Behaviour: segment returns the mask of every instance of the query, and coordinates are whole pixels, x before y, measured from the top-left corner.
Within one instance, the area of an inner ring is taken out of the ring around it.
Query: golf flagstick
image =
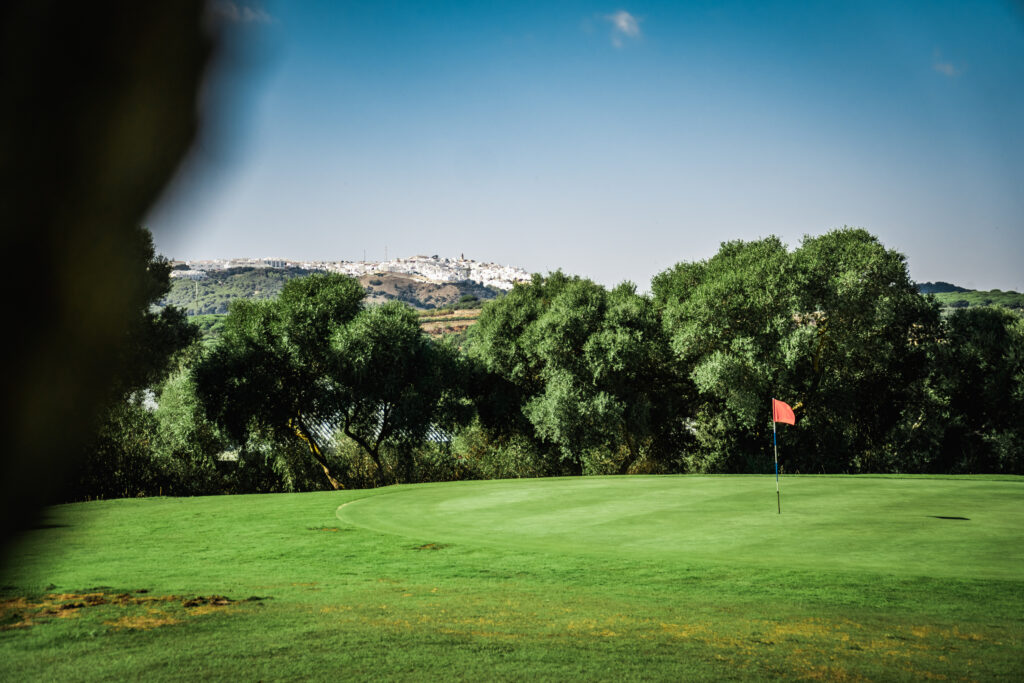
[[[777,445],[777,432],[776,423],[773,415],[773,441],[775,464],[775,469],[777,493],[777,502],[778,514],[781,514],[781,499],[778,468]]]
[[[772,398],[773,447],[774,447],[778,514],[781,514],[781,498],[779,480],[777,445],[777,430],[776,423],[781,422],[795,426],[795,416],[792,408],[787,404]]]

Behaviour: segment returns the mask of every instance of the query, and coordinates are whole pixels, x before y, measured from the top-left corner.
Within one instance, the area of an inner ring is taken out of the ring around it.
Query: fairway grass
[[[790,477],[783,480],[782,515],[775,514],[774,480],[764,476],[628,476],[446,483],[327,493],[108,501],[55,507],[14,549],[0,582],[0,680],[243,679],[658,679],[999,680],[1019,680],[1024,667],[1024,479],[1011,477]]]

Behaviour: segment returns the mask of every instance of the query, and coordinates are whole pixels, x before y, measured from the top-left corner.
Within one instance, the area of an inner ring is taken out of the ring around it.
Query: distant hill
[[[961,308],[983,306],[999,306],[1020,312],[1024,312],[1024,294],[1013,291],[991,290],[987,291],[965,290],[961,291],[936,293],[934,298],[946,309]]]
[[[923,294],[933,294],[957,292],[968,292],[973,290],[960,287],[947,282],[939,281],[935,282],[916,283],[918,291]]]
[[[931,294],[941,306],[943,311],[947,313],[954,309],[983,306],[999,306],[1024,314],[1024,294],[1013,291],[992,290],[984,291],[965,288],[946,282],[939,281],[915,284],[921,294]]]
[[[172,277],[170,293],[159,302],[158,306],[174,305],[186,311],[189,315],[212,314],[226,314],[231,301],[238,298],[253,299],[265,299],[277,297],[285,282],[293,278],[305,276],[314,272],[295,268],[284,269],[266,268],[233,268],[220,271],[210,271],[205,279],[197,280]]]
[[[415,276],[399,274],[375,274],[362,276],[357,279],[367,293],[366,302],[370,304],[394,300],[402,301],[419,310],[429,310],[465,306],[473,302],[480,302],[496,298],[504,294],[502,290],[469,281],[441,283],[432,282]]]
[[[173,305],[181,308],[191,315],[226,314],[231,301],[238,298],[253,299],[275,298],[288,280],[317,272],[298,268],[233,268],[219,271],[211,270],[201,281],[174,277],[170,293],[159,302],[159,306]],[[362,276],[358,279],[367,293],[367,302],[372,304],[398,299],[419,310],[428,310],[453,307],[496,298],[503,291],[473,282],[438,283],[410,275],[385,273]]]

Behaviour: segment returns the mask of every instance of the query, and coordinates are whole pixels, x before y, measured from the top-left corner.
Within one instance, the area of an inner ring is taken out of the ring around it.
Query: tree
[[[470,414],[457,378],[461,375],[461,361],[456,349],[430,341],[420,330],[417,313],[401,302],[389,302],[363,311],[348,325],[337,330],[332,339],[335,363],[331,377],[343,396],[340,403],[341,430],[367,453],[376,464],[379,481],[394,481],[396,469],[408,482],[413,479],[412,448],[423,441],[431,427],[453,428],[468,421]],[[395,452],[397,461],[392,468],[384,461],[381,450],[389,448]]]
[[[72,483],[70,498],[79,500],[157,495],[166,483],[165,473],[153,457],[153,443],[157,426],[153,414],[143,403],[140,396],[132,396],[116,403],[108,409],[98,429],[89,439],[87,457],[81,460]]]
[[[401,469],[408,478],[412,473],[407,446],[422,440],[430,425],[462,419],[457,381],[457,358],[453,350],[432,345],[420,331],[416,314],[399,301],[363,310],[363,290],[355,279],[335,274],[316,274],[286,282],[278,300],[233,302],[220,341],[194,370],[195,387],[208,415],[236,443],[245,444],[258,433],[282,444],[295,438],[305,444],[333,489],[342,487],[341,474],[334,472],[314,427],[337,425],[375,461],[379,483],[394,480],[394,470],[382,458],[382,448],[398,448]]]
[[[183,354],[178,365],[156,390],[157,407],[153,414],[156,424],[150,456],[159,463],[167,473],[168,481],[164,494],[172,495],[205,495],[225,492],[226,486],[224,475],[218,466],[217,458],[227,447],[226,439],[212,422],[207,420],[202,406],[196,394],[191,372],[192,365],[199,360],[202,349],[200,344],[196,344]]]
[[[1006,310],[995,308],[956,309],[946,320],[941,342],[932,346],[931,387],[937,397],[935,409],[929,416],[934,438],[930,443],[928,469],[938,472],[983,473],[988,472],[1024,474],[1024,333],[1024,320]]]
[[[610,471],[625,472],[642,460],[658,458],[674,423],[672,407],[678,402],[671,375],[672,359],[651,300],[636,294],[635,287],[627,282],[610,292],[589,280],[567,277],[558,272],[545,279],[535,276],[530,285],[518,286],[506,297],[486,305],[477,325],[470,329],[469,354],[495,379],[492,388],[510,387],[517,400],[505,404],[509,414],[496,421],[500,428],[512,428],[528,434],[553,452],[561,465],[576,473]],[[494,421],[494,399],[487,394],[477,397],[484,422]]]
[[[135,258],[140,264],[133,287],[136,296],[134,306],[136,313],[128,320],[117,348],[119,356],[117,366],[121,370],[111,379],[110,394],[113,400],[123,400],[128,394],[157,385],[171,370],[177,354],[190,346],[201,337],[198,328],[190,323],[185,312],[175,306],[167,306],[157,311],[152,308],[170,289],[170,266],[166,258],[156,255],[149,230],[139,227],[132,235]]]
[[[757,458],[766,436],[766,409],[774,392],[784,393],[780,383],[792,358],[789,343],[799,327],[795,309],[791,258],[780,239],[773,237],[751,242],[735,241],[723,243],[718,253],[706,261],[681,263],[653,278],[651,289],[682,376],[692,397],[688,424],[697,443],[686,456],[687,467],[699,471],[757,471]]]
[[[723,244],[718,254],[704,262],[680,264],[656,277],[652,286],[676,355],[700,396],[691,423],[699,446],[688,458],[692,469],[755,472],[769,438],[768,405],[772,396],[792,402],[799,422],[787,437],[786,466],[799,471],[880,471],[897,467],[907,431],[924,404],[928,345],[937,333],[938,310],[933,301],[919,295],[908,277],[905,258],[862,230],[846,228],[808,238],[791,254],[778,238]]]
[[[342,487],[338,477],[332,470],[312,428],[315,422],[332,419],[341,409],[343,395],[339,386],[329,378],[334,365],[330,342],[331,336],[359,313],[364,292],[354,279],[339,274],[315,274],[285,283],[279,299],[262,301],[237,300],[232,302],[220,341],[193,371],[196,391],[205,408],[207,416],[238,444],[246,444],[254,432],[264,432],[277,442],[297,438],[303,442],[333,488]]]
[[[170,288],[168,263],[166,259],[155,254],[150,233],[141,227],[132,234],[131,248],[136,252],[135,259],[139,264],[131,290],[135,293],[135,314],[127,320],[116,349],[118,371],[107,380],[108,391],[99,422],[83,449],[81,473],[75,485],[74,495],[81,497],[99,497],[158,492],[165,483],[148,474],[151,486],[138,477],[125,474],[124,463],[136,463],[130,469],[141,471],[143,459],[152,460],[152,434],[143,430],[142,425],[152,426],[151,416],[147,416],[143,392],[156,387],[169,373],[178,354],[198,340],[200,333],[180,309],[171,306],[155,312],[152,307]],[[148,461],[145,467],[157,473],[159,466]],[[103,482],[104,476],[114,481],[123,481],[123,485]]]
[[[547,454],[552,447],[538,439],[522,408],[526,401],[543,390],[544,385],[538,360],[530,351],[531,343],[526,333],[550,304],[552,299],[571,279],[558,270],[546,278],[534,273],[529,285],[517,285],[502,298],[485,304],[476,324],[468,329],[466,343],[466,353],[470,367],[469,388],[482,428],[494,439],[501,441],[520,436],[529,440],[534,450]]]
[[[845,228],[816,237],[807,237],[793,255],[795,288],[800,328],[790,344],[793,350],[790,381],[801,427],[795,431],[794,465],[806,471],[897,471],[901,468],[906,431],[919,417],[924,406],[929,347],[939,333],[939,311],[934,301],[919,294],[908,273],[904,255],[885,247],[865,230]]]

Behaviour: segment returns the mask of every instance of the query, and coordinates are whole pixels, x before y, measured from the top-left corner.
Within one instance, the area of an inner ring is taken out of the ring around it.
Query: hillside
[[[1019,313],[1024,313],[1024,294],[1013,291],[992,290],[984,291],[965,288],[947,282],[940,281],[936,282],[916,283],[919,293],[933,295],[946,314],[956,308],[962,308],[984,306],[1001,306]]]
[[[398,299],[420,310],[429,310],[452,307],[471,300],[483,301],[496,298],[504,292],[471,281],[438,283],[414,276],[394,274],[376,274],[362,276],[358,278],[367,293],[366,302],[372,304]]]
[[[459,335],[465,333],[477,320],[480,314],[480,308],[468,308],[466,309],[441,309],[434,311],[425,311],[420,313],[420,326],[422,330],[432,337],[437,337],[449,335]]]
[[[313,272],[300,269],[247,268],[233,268],[221,271],[211,271],[206,278],[199,280],[172,278],[170,291],[166,297],[158,302],[158,306],[172,305],[182,308],[191,315],[210,314],[226,314],[231,300],[238,298],[255,299],[267,299],[277,297],[285,282],[293,278],[307,275]]]
[[[923,294],[932,294],[956,292],[965,292],[974,291],[943,281],[934,282],[916,283],[918,291]]]
[[[934,293],[935,299],[941,304],[944,309],[950,309],[983,306],[1001,306],[1019,312],[1024,312],[1024,294],[1012,291],[992,290],[984,291],[968,290]]]
[[[203,280],[173,279],[169,295],[159,302],[160,306],[173,305],[184,309],[191,315],[226,314],[231,301],[238,298],[265,299],[276,297],[287,280],[316,272],[299,268],[233,268],[221,271],[210,271]],[[501,291],[473,282],[438,283],[411,275],[383,273],[363,276],[358,278],[367,293],[367,303],[382,303],[389,300],[400,300],[420,310],[452,307],[471,299],[481,301],[496,298]]]

